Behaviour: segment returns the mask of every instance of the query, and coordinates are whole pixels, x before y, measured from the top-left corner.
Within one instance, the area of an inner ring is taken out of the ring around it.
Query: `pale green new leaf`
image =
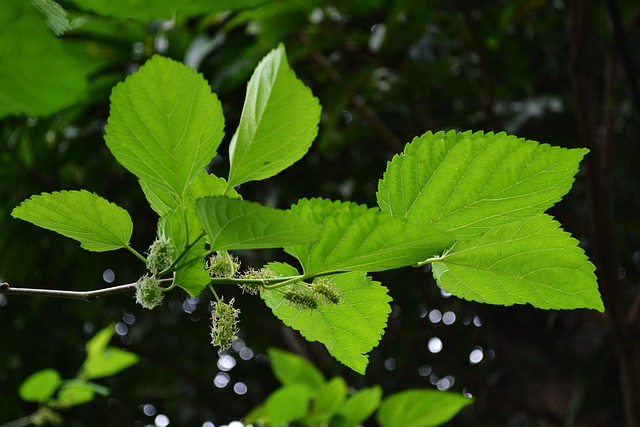
[[[87,356],[81,370],[81,372],[78,378],[83,380],[111,376],[137,363],[139,359],[137,355],[128,351],[113,347],[108,347],[108,344],[115,330],[113,325],[110,325],[100,331],[89,340],[86,345]]]
[[[18,391],[19,396],[26,401],[44,403],[48,401],[62,383],[62,380],[59,372],[53,369],[43,369],[32,374],[22,383]]]
[[[387,289],[360,271],[324,277],[341,289],[345,301],[337,305],[322,305],[316,310],[302,310],[290,306],[282,299],[282,293],[277,289],[260,292],[262,297],[273,312],[283,323],[299,331],[307,340],[322,342],[333,357],[356,372],[364,374],[368,361],[368,353],[377,345],[383,334],[390,311],[389,303],[391,299],[387,294]],[[286,264],[272,263],[266,267],[280,275],[290,276],[299,274],[296,269]]]
[[[275,376],[280,382],[283,385],[301,384],[309,386],[313,391],[324,384],[324,377],[320,371],[310,362],[306,359],[298,355],[274,348],[270,348],[268,352],[272,370]]]
[[[230,161],[229,184],[232,187],[246,182],[265,179],[275,175],[290,166],[305,155],[317,134],[321,110],[318,100],[290,68],[287,60],[284,46],[280,45],[266,56],[257,66],[249,83],[239,126],[232,139],[229,150]]]
[[[377,197],[380,208],[395,217],[404,218],[411,222],[436,225],[441,229],[454,232],[459,237],[479,234],[496,225],[542,213],[559,201],[570,190],[580,162],[588,149],[565,149],[522,139],[502,133],[498,134],[477,132],[456,133],[452,131],[433,134],[429,132],[407,145],[403,153],[396,156],[389,163],[383,179],[379,183]]]
[[[349,398],[331,422],[331,427],[352,427],[357,426],[363,423],[373,414],[380,404],[382,396],[382,389],[379,385],[370,388],[366,388],[358,391],[351,396]]]
[[[423,389],[413,389],[394,394],[383,400],[377,414],[377,420],[382,427],[424,427],[439,426],[445,423],[455,416],[460,410],[474,402],[474,400],[455,393]]]
[[[12,216],[32,223],[38,226],[79,241],[84,249],[97,252],[113,250],[127,247],[132,234],[133,226],[131,219],[127,211],[120,207],[95,194],[84,190],[78,191],[65,191],[36,195],[24,201],[12,211]]]
[[[137,71],[115,87],[111,96],[111,107],[105,138],[108,147],[119,162],[141,180],[155,193],[170,192],[173,197],[180,200],[189,184],[213,158],[223,136],[224,120],[220,103],[201,74],[181,63],[159,56],[154,56]]]
[[[340,271],[364,271],[371,272],[387,270],[416,264],[439,253],[453,243],[451,236],[430,226],[414,224],[391,216],[376,209],[348,202],[334,202],[323,199],[304,199],[292,207],[292,211],[303,217],[323,226],[319,241],[310,244],[287,247],[286,251],[297,257],[302,264],[305,274],[312,275]]]
[[[547,215],[540,214],[526,219],[497,226],[483,235],[460,240],[433,263],[433,275],[443,289],[461,298],[486,303],[506,305],[529,303],[541,309],[562,309],[591,308],[600,311],[604,310],[594,273],[595,268],[578,246],[578,242],[560,228],[560,224]]]
[[[319,239],[320,227],[290,211],[281,210],[255,203],[227,197],[213,197],[199,198],[196,203],[196,213],[207,234],[212,250],[238,249],[276,248],[293,244],[311,242]]]

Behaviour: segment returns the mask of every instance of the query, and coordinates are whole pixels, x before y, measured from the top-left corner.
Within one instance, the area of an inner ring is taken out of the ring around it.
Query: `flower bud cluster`
[[[239,332],[238,326],[240,310],[233,307],[234,301],[233,298],[227,303],[223,300],[212,302],[211,329],[211,343],[222,350],[228,349],[236,339]]]
[[[159,281],[155,276],[144,275],[135,283],[136,292],[135,297],[137,303],[150,310],[162,303],[164,297],[164,293]]]
[[[147,259],[147,266],[152,275],[156,276],[161,272],[170,267],[173,261],[173,256],[175,250],[171,240],[162,235],[156,238],[156,239],[149,248]]]
[[[336,284],[326,279],[317,279],[313,284],[302,283],[287,286],[283,293],[284,300],[290,305],[301,310],[311,309],[312,310],[318,309],[320,306],[330,304],[340,304],[343,300],[342,291]]]
[[[211,276],[217,278],[230,278],[235,276],[239,270],[241,264],[237,257],[230,254],[226,251],[220,251],[213,254],[206,260],[205,267]]]

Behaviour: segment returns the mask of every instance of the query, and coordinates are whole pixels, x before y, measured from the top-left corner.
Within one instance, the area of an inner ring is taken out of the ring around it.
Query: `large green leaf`
[[[46,19],[29,1],[0,1],[0,118],[10,115],[48,115],[74,104],[85,96],[87,91],[86,69],[79,60],[67,52],[63,41],[59,39],[47,28]]]
[[[460,240],[433,263],[433,275],[443,289],[459,297],[480,302],[505,305],[529,303],[536,307],[544,309],[560,309],[591,308],[604,311],[594,273],[595,268],[578,246],[578,242],[560,228],[560,224],[547,215],[540,214],[527,219],[496,226],[483,235]]]
[[[224,120],[220,103],[201,74],[181,63],[159,56],[154,56],[137,71],[115,87],[111,96],[111,107],[105,138],[108,147],[119,162],[139,178],[156,193],[168,192],[180,201],[189,184],[213,158],[223,136]]]
[[[323,226],[319,242],[285,248],[287,251],[299,259],[306,274],[312,275],[340,271],[364,271],[373,272],[413,265],[439,253],[453,243],[451,236],[430,226],[414,224],[391,216],[376,209],[348,202],[334,202],[323,199],[304,199],[292,207],[292,211],[303,217]]]
[[[439,426],[445,423],[455,416],[460,410],[472,403],[473,399],[449,392],[421,389],[413,389],[395,394],[383,400],[378,411],[377,420],[382,427],[422,427]]]
[[[287,325],[299,331],[308,341],[318,341],[324,344],[330,354],[339,361],[360,374],[364,374],[368,361],[367,353],[375,347],[383,335],[390,310],[389,303],[391,299],[387,294],[387,289],[360,271],[324,277],[341,289],[345,301],[337,305],[323,305],[315,310],[302,310],[290,306],[283,299],[282,294],[278,289],[261,292],[261,296],[277,317]],[[281,276],[298,275],[297,269],[285,264],[271,263],[267,267]]]
[[[250,181],[268,178],[287,168],[304,156],[317,134],[321,110],[319,103],[307,86],[295,76],[288,64],[284,46],[280,45],[266,56],[257,67],[249,83],[239,126],[232,139],[229,150],[230,160],[229,185],[234,186]]]
[[[202,225],[207,233],[212,250],[235,249],[276,248],[293,244],[317,240],[320,231],[320,227],[290,211],[281,210],[255,203],[227,197],[213,197],[200,198],[196,203],[196,211]]]
[[[79,241],[84,249],[97,252],[106,251],[127,247],[132,234],[133,226],[131,219],[126,210],[93,193],[83,190],[78,191],[65,191],[36,195],[24,201],[12,211],[12,216],[32,223],[43,228],[51,230],[65,236]]]
[[[405,218],[412,223],[432,224],[461,236],[480,234],[490,227],[543,212],[560,200],[571,188],[579,163],[588,150],[584,149],[566,149],[517,138],[503,133],[498,134],[477,132],[456,133],[452,131],[433,134],[429,132],[406,146],[404,153],[394,157],[388,166],[383,179],[379,183],[377,197],[380,208],[395,217]]]

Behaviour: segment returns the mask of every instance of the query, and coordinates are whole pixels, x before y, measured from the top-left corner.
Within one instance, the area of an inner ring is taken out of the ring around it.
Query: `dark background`
[[[153,239],[157,219],[148,206],[135,178],[114,161],[103,140],[111,88],[155,53],[193,62],[221,99],[226,119],[226,136],[211,172],[224,177],[228,164],[225,151],[239,119],[247,81],[260,58],[283,41],[293,69],[320,100],[323,110],[319,136],[306,158],[275,178],[242,186],[243,197],[284,208],[302,197],[325,197],[375,205],[375,192],[388,160],[414,137],[430,130],[499,130],[552,145],[590,148],[571,193],[551,212],[580,242],[596,265],[606,313],[585,310],[544,312],[528,306],[487,306],[443,295],[427,270],[403,269],[373,275],[390,289],[394,307],[384,338],[371,354],[366,376],[357,375],[330,358],[323,346],[308,343],[278,322],[260,300],[228,290],[242,310],[241,337],[252,353],[229,352],[236,360],[227,387],[215,387],[219,354],[208,342],[208,293],[193,301],[181,289],[168,294],[164,306],[145,311],[128,293],[91,302],[0,295],[0,423],[24,416],[37,408],[18,399],[17,388],[30,373],[43,368],[54,367],[66,378],[74,377],[84,358],[83,344],[97,331],[113,322],[121,325],[113,343],[141,355],[141,363],[115,376],[97,382],[109,387],[112,395],[64,412],[65,425],[150,425],[156,414],[165,414],[175,426],[221,425],[241,418],[277,387],[264,353],[272,345],[310,357],[328,377],[342,374],[355,389],[381,383],[386,395],[412,387],[440,388],[473,395],[477,400],[449,425],[516,426],[640,426],[640,258],[639,125],[640,5],[635,1],[388,1],[304,2],[288,0],[230,13],[177,14],[174,20],[119,19],[81,10],[81,2],[61,2],[78,26],[61,37],[62,46],[84,63],[87,87],[83,98],[43,114],[9,114],[0,121],[0,278],[15,286],[81,290],[104,288],[103,271],[112,269],[117,284],[136,281],[144,267],[126,251],[96,254],[83,251],[77,243],[10,217],[11,209],[32,194],[84,187],[129,210],[134,222],[133,246],[143,253]],[[277,252],[240,253],[246,266],[281,258]],[[427,345],[432,336],[442,339],[442,352],[432,354]],[[456,314],[454,323],[438,321],[438,312]],[[236,395],[232,386],[240,381],[248,387],[246,394]],[[482,361],[471,364],[470,352],[481,349]]]

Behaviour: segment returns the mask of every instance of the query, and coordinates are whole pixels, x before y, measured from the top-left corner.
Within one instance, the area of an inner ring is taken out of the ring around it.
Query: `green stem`
[[[146,257],[145,257],[138,252],[129,245],[128,244],[124,247],[128,250],[141,260],[146,264],[147,262]]]
[[[215,291],[211,283],[207,285],[211,291],[217,302],[220,303],[221,301],[221,300]]]

